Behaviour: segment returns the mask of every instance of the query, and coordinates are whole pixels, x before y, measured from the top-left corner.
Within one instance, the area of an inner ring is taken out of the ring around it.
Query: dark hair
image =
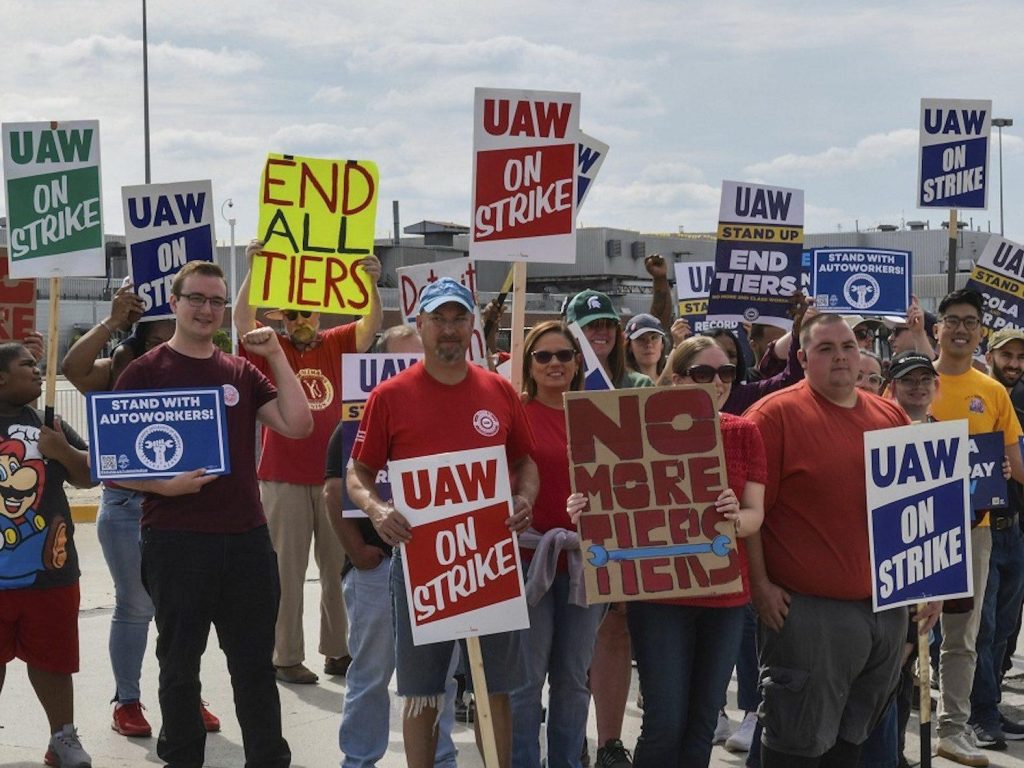
[[[22,352],[27,349],[21,342],[5,342],[0,344],[0,372],[7,372],[12,362],[21,357]]]
[[[938,307],[938,313],[941,317],[950,306],[958,304],[966,304],[971,306],[977,310],[979,317],[983,316],[983,299],[981,294],[977,291],[970,289],[958,289],[946,295],[941,301]]]
[[[748,373],[743,348],[740,343],[737,335],[733,332],[726,328],[714,328],[701,334],[717,341],[719,338],[729,338],[733,342],[736,353],[736,382],[746,382]]]
[[[219,277],[225,284],[225,291],[227,291],[227,285],[223,271],[219,265],[213,262],[197,260],[187,262],[175,276],[172,282],[171,293],[176,296],[180,296],[184,281],[188,277],[196,274],[204,276]]]
[[[625,359],[625,365],[634,371],[641,372],[638,367],[629,338],[624,341]],[[669,347],[667,339],[665,335],[661,334],[662,344],[662,348],[661,355],[656,365],[656,373],[661,374],[665,367],[668,357]],[[652,334],[657,332],[652,330]]]
[[[534,400],[537,394],[537,385],[531,374],[532,352],[540,338],[550,333],[557,333],[563,336],[570,345],[577,356],[577,370],[570,383],[569,390],[574,391],[582,390],[585,373],[581,350],[577,341],[565,323],[559,320],[549,320],[538,324],[532,328],[524,340],[523,351],[523,388],[528,400]]]

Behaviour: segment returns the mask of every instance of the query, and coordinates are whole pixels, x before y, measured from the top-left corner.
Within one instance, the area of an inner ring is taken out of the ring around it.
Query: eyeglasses
[[[711,383],[717,374],[722,383],[732,383],[735,379],[737,369],[735,365],[728,364],[717,368],[707,365],[697,365],[687,368],[685,372],[685,376],[691,379],[696,383],[703,384]]]
[[[859,383],[866,381],[873,386],[876,387],[880,386],[883,381],[883,377],[879,374],[870,374],[866,375],[862,372],[858,372],[857,381]]]
[[[211,308],[216,311],[224,309],[227,303],[226,299],[222,297],[208,297],[200,293],[192,293],[179,295],[179,296],[187,301],[190,306],[196,308],[201,308],[208,302]]]
[[[310,311],[303,311],[283,310],[282,313],[283,317],[290,321],[296,321],[300,316],[308,319],[314,313]]]
[[[946,315],[940,318],[946,328],[953,331],[961,325],[968,331],[974,331],[981,325],[981,319],[975,316],[960,317],[953,315]]]
[[[570,348],[566,348],[555,351],[537,350],[530,353],[533,358],[538,364],[545,365],[550,363],[554,357],[561,363],[566,364],[570,362],[575,358],[576,352]]]
[[[862,341],[876,338],[876,333],[872,329],[859,327],[854,329],[854,333],[857,340]]]

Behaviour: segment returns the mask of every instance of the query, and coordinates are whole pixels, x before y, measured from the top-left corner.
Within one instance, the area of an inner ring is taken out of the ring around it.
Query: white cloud
[[[765,162],[748,165],[744,170],[744,174],[768,177],[777,177],[784,174],[797,173],[817,175],[882,166],[896,158],[911,157],[918,146],[918,131],[911,129],[899,129],[885,133],[870,135],[860,140],[853,147],[832,147],[820,152],[809,154],[788,153]]]

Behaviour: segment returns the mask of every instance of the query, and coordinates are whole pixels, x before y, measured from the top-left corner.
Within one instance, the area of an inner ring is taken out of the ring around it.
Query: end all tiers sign
[[[921,99],[919,170],[917,198],[919,207],[983,209],[987,207],[987,177],[992,104],[990,100]]]
[[[575,223],[580,94],[570,93],[477,88],[475,92],[474,117],[474,196],[470,250],[470,257],[479,260],[570,263],[575,261]]]

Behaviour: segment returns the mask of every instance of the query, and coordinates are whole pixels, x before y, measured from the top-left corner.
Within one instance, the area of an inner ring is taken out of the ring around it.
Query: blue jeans
[[[569,604],[569,573],[558,573],[551,587],[537,604],[529,608],[530,628],[521,632],[519,662],[522,685],[512,691],[510,697],[513,722],[513,768],[540,768],[541,693],[546,678],[550,683],[547,719],[547,768],[579,768],[581,748],[585,738],[590,696],[587,684],[587,672],[590,666],[598,627],[607,610],[605,605],[582,607]]]
[[[115,700],[122,702],[134,702],[140,699],[140,676],[147,643],[149,626],[154,614],[153,604],[142,583],[141,568],[140,526],[142,494],[127,489],[104,487],[96,523],[97,536],[115,588],[115,603],[111,623],[108,648],[116,687]]]
[[[1001,702],[1002,665],[1008,638],[1014,630],[1024,594],[1024,535],[1017,524],[1004,529],[991,531],[992,545],[987,586],[985,593],[980,626],[976,645],[977,661],[971,695],[971,710],[970,721],[991,728],[999,726],[1000,714],[997,705]]]
[[[719,711],[725,705],[727,688],[740,643],[746,607],[720,608],[671,605],[633,601],[628,606],[628,621],[645,707],[634,760],[635,768],[660,768],[674,764],[696,768],[708,765]]]
[[[896,768],[899,761],[898,726],[897,707],[894,699],[885,711],[881,719],[863,744],[859,764],[860,768]]]
[[[737,693],[737,706],[745,712],[754,712],[758,709],[761,699],[759,688],[759,666],[756,643],[757,629],[757,617],[752,605],[748,604],[745,609],[741,642],[736,661]]]
[[[384,558],[376,568],[371,570],[351,569],[342,580],[342,592],[348,618],[348,646],[352,661],[346,675],[346,689],[339,735],[339,742],[343,756],[341,768],[373,768],[385,753],[389,743],[390,698],[388,686],[395,670],[395,634],[388,597],[390,558]],[[454,680],[449,678],[445,702],[441,717],[435,763],[438,768],[453,768],[456,764],[456,750],[451,737],[454,720]]]

